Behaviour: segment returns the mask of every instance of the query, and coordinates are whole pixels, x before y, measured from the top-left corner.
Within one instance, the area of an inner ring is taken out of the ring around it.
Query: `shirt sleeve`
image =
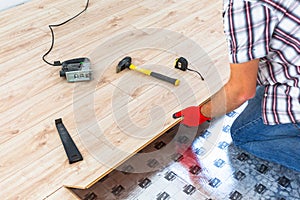
[[[224,7],[223,19],[224,27],[224,31],[226,38],[228,46],[229,54],[229,59],[230,63],[241,63],[249,61],[255,59],[264,57],[268,54],[270,41],[274,27],[271,27],[271,22],[272,18],[270,9],[266,7],[262,4],[258,2],[238,1],[231,1],[228,5]]]

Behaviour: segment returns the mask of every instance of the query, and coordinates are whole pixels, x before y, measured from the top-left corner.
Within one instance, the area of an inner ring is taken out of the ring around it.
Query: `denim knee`
[[[240,127],[238,122],[236,121],[238,120],[234,121],[232,125],[230,130],[231,136],[233,142],[236,146],[240,146],[242,144],[240,135],[239,133],[240,133],[239,129]]]

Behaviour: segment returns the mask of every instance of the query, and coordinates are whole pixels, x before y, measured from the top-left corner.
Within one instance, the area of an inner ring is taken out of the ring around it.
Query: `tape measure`
[[[176,59],[175,62],[175,68],[180,70],[184,71],[188,70],[196,73],[200,76],[203,81],[204,81],[204,79],[202,75],[198,71],[188,68],[188,63],[187,59],[183,57],[180,57]]]
[[[188,63],[187,59],[183,58],[185,57],[179,57],[181,58],[177,58],[175,62],[175,68],[182,70],[182,71],[186,71],[188,68]]]

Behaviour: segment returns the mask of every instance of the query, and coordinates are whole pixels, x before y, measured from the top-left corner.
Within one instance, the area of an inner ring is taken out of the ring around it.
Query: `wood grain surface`
[[[228,80],[229,72],[225,42],[222,26],[222,2],[218,0],[209,1],[205,0],[196,1],[172,0],[153,1],[149,0],[113,0],[91,1],[88,10],[79,17],[61,27],[54,28],[55,36],[55,44],[53,50],[46,58],[51,62],[58,60],[62,61],[78,57],[87,57],[91,58],[94,77],[92,82],[69,83],[59,76],[60,67],[49,66],[42,61],[42,55],[50,48],[51,36],[48,25],[60,23],[75,15],[85,7],[85,1],[68,0],[33,0],[24,4],[2,12],[0,20],[0,71],[0,125],[0,199],[72,199],[73,197],[65,187],[88,188],[127,159],[179,122],[171,118],[174,112],[191,105],[200,104],[219,89]],[[61,118],[84,157],[83,161],[70,165],[68,161],[54,123],[56,118]],[[178,79],[182,82],[177,87],[149,76],[128,69],[116,74],[116,64],[125,56],[131,56],[134,64]],[[190,61],[190,67],[199,70],[206,79],[202,82],[197,74],[175,70],[173,61],[180,56],[184,56]]]

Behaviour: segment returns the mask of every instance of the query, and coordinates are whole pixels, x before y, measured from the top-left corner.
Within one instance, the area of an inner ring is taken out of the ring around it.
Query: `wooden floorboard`
[[[45,199],[50,200],[56,200],[64,198],[62,199],[66,200],[80,200],[80,198],[75,194],[67,188],[65,187],[61,187],[60,189],[56,191],[51,195],[50,195]]]
[[[87,188],[162,134],[179,121],[171,118],[173,112],[190,105],[199,104],[204,101],[224,84],[229,74],[221,17],[221,4],[218,0],[185,1],[165,0],[156,2],[148,0],[120,0],[91,1],[88,10],[78,18],[63,26],[55,28],[55,44],[53,50],[46,58],[51,62],[58,60],[63,61],[71,58],[85,56],[91,58],[93,71],[95,76],[93,81],[71,84],[59,76],[60,67],[47,66],[41,59],[43,54],[50,48],[51,37],[48,25],[60,23],[81,11],[85,6],[85,1],[33,0],[22,5],[1,12],[0,27],[1,32],[0,39],[2,46],[0,50],[0,103],[0,157],[0,199],[73,199],[64,186],[70,186],[80,188]],[[84,157],[84,161],[69,165],[54,123],[56,118],[62,118],[64,123]],[[145,67],[182,80],[179,87],[130,70],[124,70],[116,75],[116,64],[125,56],[131,56],[135,65]],[[178,55],[187,57],[192,67],[200,71],[205,76],[205,81],[201,81],[197,74],[174,70],[173,64]],[[117,148],[112,152],[111,147]]]

